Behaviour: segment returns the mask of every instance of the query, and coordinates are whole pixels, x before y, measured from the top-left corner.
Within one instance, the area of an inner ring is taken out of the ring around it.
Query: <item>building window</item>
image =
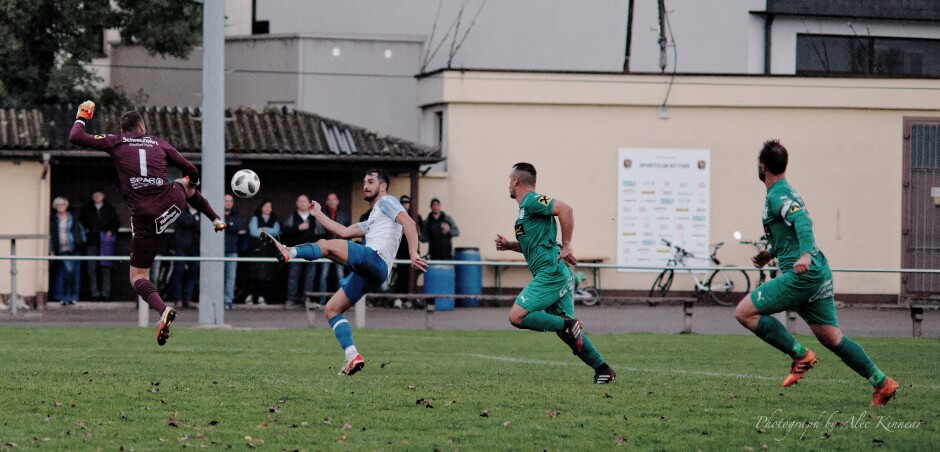
[[[439,147],[443,148],[444,121],[444,111],[436,111],[435,114],[435,129],[436,133],[435,140],[435,144]]]
[[[798,75],[858,75],[920,77],[940,77],[940,40],[862,36],[797,34],[796,71]]]

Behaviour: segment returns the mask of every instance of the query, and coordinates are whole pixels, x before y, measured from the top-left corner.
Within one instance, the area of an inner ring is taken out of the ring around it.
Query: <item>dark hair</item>
[[[514,171],[521,173],[519,178],[521,182],[525,185],[534,187],[536,183],[537,173],[535,168],[531,163],[521,162],[514,165],[513,168]]]
[[[135,132],[139,125],[143,123],[143,118],[141,114],[136,111],[131,110],[123,113],[120,120],[121,124],[121,130],[124,132]]]
[[[775,175],[781,174],[785,172],[788,164],[788,153],[785,147],[777,140],[769,140],[764,143],[759,155],[759,163],[764,164],[768,172]]]
[[[273,201],[270,199],[265,199],[257,206],[254,212],[253,216],[258,217],[259,221],[262,220],[262,208],[265,204],[270,203],[272,204],[272,211],[270,216],[270,220],[277,221],[277,217],[274,211],[273,206]]]
[[[383,181],[387,186],[390,185],[390,178],[387,172],[381,169],[374,169],[376,168],[367,170],[365,174],[368,175],[375,174],[381,184]]]

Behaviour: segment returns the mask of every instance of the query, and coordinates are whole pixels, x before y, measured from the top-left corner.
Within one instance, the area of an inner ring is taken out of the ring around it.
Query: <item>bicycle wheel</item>
[[[592,286],[588,286],[578,290],[584,294],[576,295],[575,298],[576,300],[581,302],[582,305],[587,306],[594,306],[600,303],[600,296],[598,290]]]
[[[672,281],[673,281],[674,271],[670,269],[671,270],[665,270],[658,275],[651,288],[646,302],[651,306],[655,306],[659,304],[658,298],[663,298],[668,294]]]
[[[750,292],[750,283],[749,278],[746,272],[742,270],[716,270],[710,277],[707,283],[710,297],[716,303],[723,306],[736,306],[743,296]]]

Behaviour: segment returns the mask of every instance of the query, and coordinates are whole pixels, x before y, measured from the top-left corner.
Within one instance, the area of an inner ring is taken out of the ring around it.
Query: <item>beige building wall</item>
[[[43,163],[34,161],[24,162],[0,161],[0,178],[8,189],[0,190],[0,206],[5,206],[6,215],[0,216],[0,235],[41,234],[48,234],[48,223],[51,206],[50,191],[50,174],[43,178]],[[32,261],[17,261],[17,293],[22,296],[32,296],[39,292],[47,292],[48,280],[48,267],[46,262]],[[48,254],[48,240],[17,240],[17,256],[40,256]],[[10,260],[0,260],[0,293],[7,294],[11,293]],[[0,255],[10,255],[10,240],[0,240]]]
[[[538,191],[562,199],[575,208],[574,248],[578,256],[603,257],[606,263],[615,263],[618,149],[624,147],[669,148],[702,148],[711,150],[711,242],[726,241],[719,255],[724,263],[746,265],[754,250],[736,243],[731,234],[737,230],[753,241],[763,233],[760,220],[765,190],[756,173],[756,155],[764,139],[779,138],[790,151],[789,181],[802,193],[815,223],[817,241],[833,268],[900,268],[903,149],[902,123],[905,116],[940,116],[933,108],[940,103],[940,80],[813,79],[749,77],[677,77],[668,101],[668,119],[662,119],[658,108],[666,94],[668,77],[647,76],[464,72],[444,72],[419,80],[419,102],[425,109],[445,107],[448,169],[444,177],[422,180],[422,195],[438,189],[462,231],[454,246],[480,246],[486,259],[505,258],[507,253],[497,253],[492,244],[496,233],[510,236],[517,208],[506,192],[511,165],[524,160],[534,164],[539,171]],[[899,275],[835,274],[838,293],[897,294],[900,288]],[[602,288],[644,290],[653,282],[654,273],[621,273],[603,270]],[[505,282],[517,286],[527,282],[527,273],[515,270]]]

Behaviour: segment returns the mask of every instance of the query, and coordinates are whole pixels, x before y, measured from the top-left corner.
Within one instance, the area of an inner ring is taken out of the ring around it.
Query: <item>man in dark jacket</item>
[[[453,251],[452,238],[459,236],[459,230],[454,220],[441,210],[441,203],[439,199],[433,198],[430,204],[431,208],[431,212],[424,222],[423,226],[424,240],[429,243],[428,258],[431,260],[448,260],[453,259]]]
[[[227,194],[224,197],[224,220],[226,224],[224,250],[226,258],[233,258],[238,257],[238,251],[239,235],[245,233],[244,228],[244,223],[241,216],[233,210],[234,202],[233,195]],[[224,267],[224,307],[230,311],[233,307],[234,290],[237,267],[237,262],[231,261],[226,261]]]
[[[171,251],[178,257],[189,257],[200,256],[200,214],[193,206],[189,206],[180,215],[174,227],[175,231],[171,243]],[[172,278],[173,293],[177,301],[176,308],[189,308],[192,300],[199,277],[199,263],[194,261],[175,261]]]
[[[101,190],[96,190],[91,197],[92,201],[84,205],[79,212],[79,221],[86,232],[86,255],[91,256],[114,255],[114,241],[120,222],[115,208],[105,200],[105,196]],[[93,261],[87,261],[86,268],[91,299],[97,301],[105,301],[110,298],[111,288],[111,262]]]
[[[323,213],[336,222],[344,226],[349,226],[352,222],[349,214],[338,209],[340,202],[336,193],[328,193],[326,200],[326,209],[323,209]],[[345,278],[345,271],[343,266],[332,262],[328,262],[319,264],[319,278],[317,290],[321,292],[325,292],[329,291],[329,273],[332,268],[335,272],[337,281]],[[337,238],[336,235],[326,230],[321,224],[317,223],[316,232],[318,237],[323,238],[328,240]],[[318,301],[321,306],[325,305],[327,300],[327,296],[322,296]]]
[[[321,238],[317,233],[317,226],[315,218],[309,213],[310,201],[307,195],[301,193],[296,200],[295,205],[296,209],[284,222],[282,232],[283,244],[290,246],[306,243],[314,243]],[[288,265],[288,282],[286,308],[293,308],[303,301],[305,293],[313,291],[317,263],[299,261]]]

